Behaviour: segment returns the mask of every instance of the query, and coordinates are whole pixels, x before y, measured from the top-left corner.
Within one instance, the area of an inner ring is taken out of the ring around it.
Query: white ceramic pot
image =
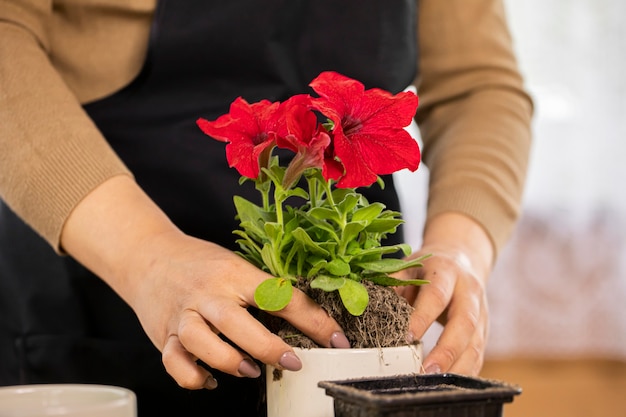
[[[44,384],[40,385],[30,385],[8,386],[0,388],[0,417],[44,417],[48,416],[67,417],[135,417],[137,412],[136,407],[136,395],[131,391],[122,387],[101,385],[79,384]]]
[[[422,344],[417,345],[387,348],[357,349],[307,349],[293,348],[303,365],[301,370],[297,372],[283,371],[280,379],[275,381],[273,376],[274,368],[269,365],[266,369],[267,401],[268,417],[334,417],[333,398],[325,394],[325,390],[318,387],[318,382],[367,377],[403,375],[421,372],[423,348]]]

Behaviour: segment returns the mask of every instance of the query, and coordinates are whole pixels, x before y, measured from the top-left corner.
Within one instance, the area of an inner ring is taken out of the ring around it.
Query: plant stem
[[[323,182],[326,194],[326,197],[329,202],[329,206],[332,207],[336,210],[335,203],[332,194],[331,180],[329,180]]]
[[[263,210],[265,211],[269,211],[270,209],[270,202],[269,197],[270,185],[261,180],[259,176],[259,178],[256,182],[256,188],[261,194],[262,198]]]
[[[308,186],[309,198],[309,200],[311,208],[317,207],[318,203],[318,192],[317,181],[315,177],[313,176],[307,175],[306,177]]]
[[[286,192],[282,185],[274,181],[274,206],[275,206],[274,210],[276,214],[276,222],[280,224],[282,230],[284,230],[283,217],[283,204],[286,198]]]

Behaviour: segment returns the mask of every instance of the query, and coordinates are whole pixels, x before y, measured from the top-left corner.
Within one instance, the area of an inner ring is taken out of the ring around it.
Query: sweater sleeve
[[[514,55],[512,40],[508,29],[502,0],[420,0],[419,16],[420,72],[416,83],[421,102],[416,117],[424,143],[423,159],[430,172],[429,194],[427,220],[443,212],[451,211],[464,213],[481,224],[489,236],[497,253],[509,237],[520,212],[531,141],[532,102],[523,85],[523,81]]]
[[[112,150],[85,112],[77,99],[51,64],[47,53],[46,22],[52,12],[51,1],[30,0],[21,2],[0,0],[0,196],[9,207],[58,251],[61,232],[65,221],[75,206],[92,190],[107,179],[117,175],[132,175]]]

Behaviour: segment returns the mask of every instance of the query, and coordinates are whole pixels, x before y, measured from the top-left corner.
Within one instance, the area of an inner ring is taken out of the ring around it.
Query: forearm
[[[453,103],[442,104],[431,117],[420,126],[428,143],[424,158],[430,170],[429,195],[427,221],[449,211],[462,213],[482,226],[497,253],[507,240],[520,213],[530,146],[530,105],[513,96],[515,93],[487,90]]]
[[[107,282],[121,297],[131,304],[140,279],[146,278],[145,270],[158,259],[151,259],[152,254],[147,249],[163,236],[180,235],[179,231],[164,214],[130,177],[124,176],[116,176],[104,182],[84,198],[73,210],[66,221],[61,236],[62,248],[97,275]]]
[[[424,143],[424,161],[430,170],[430,185],[428,207],[428,219],[450,211],[462,213],[473,219],[483,227],[497,252],[508,238],[519,214],[531,140],[530,124],[533,104],[525,90],[513,51],[512,43],[507,27],[503,6],[501,0],[453,0],[442,2],[435,0],[425,0],[420,3],[420,76],[417,82],[420,101],[417,117]]]

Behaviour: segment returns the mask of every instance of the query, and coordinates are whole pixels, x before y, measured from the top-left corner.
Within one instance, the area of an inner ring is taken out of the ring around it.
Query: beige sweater
[[[112,176],[131,175],[84,112],[80,105],[112,94],[127,84],[138,74],[145,57],[150,24],[156,0],[0,0],[0,197],[58,251],[60,235],[65,221],[72,210],[90,191]],[[461,212],[477,220],[489,234],[497,251],[509,237],[519,213],[530,145],[531,100],[525,92],[513,53],[501,0],[421,0],[419,8],[420,77],[416,81],[420,102],[417,117],[424,142],[423,156],[431,177],[427,218],[446,211]]]

